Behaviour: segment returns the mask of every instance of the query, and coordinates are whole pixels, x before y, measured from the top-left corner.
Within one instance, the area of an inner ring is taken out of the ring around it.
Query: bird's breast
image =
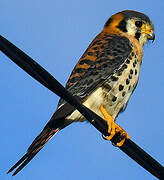
[[[100,116],[103,118],[103,116],[100,110],[100,106],[104,106],[108,113],[109,113],[115,120],[120,111],[121,111],[125,108],[131,95],[135,88],[137,84],[139,76],[140,70],[140,60],[139,62],[137,53],[132,52],[127,59],[125,63],[108,78],[101,87],[99,87],[90,95],[88,97],[84,102],[83,104]],[[83,121],[85,120],[83,116],[76,110],[68,117],[72,120],[77,121]]]
[[[104,105],[109,114],[115,119],[119,113],[121,111],[125,109],[129,99],[135,88],[137,84],[139,76],[140,70],[140,62],[138,58],[138,55],[133,52],[132,52],[123,65],[110,77],[108,81],[103,84],[103,88],[102,88],[104,95]]]

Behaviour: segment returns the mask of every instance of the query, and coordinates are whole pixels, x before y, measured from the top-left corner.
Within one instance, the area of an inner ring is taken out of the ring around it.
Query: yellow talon
[[[130,137],[123,128],[122,128],[114,122],[114,120],[110,114],[108,114],[108,113],[104,107],[102,106],[101,105],[100,110],[102,113],[104,117],[104,120],[107,121],[108,127],[108,132],[110,135],[105,137],[106,140],[112,140],[112,139],[116,133],[120,133],[120,135],[119,135],[121,139],[121,141],[116,143],[116,145],[120,147],[121,146],[124,144],[125,140],[126,139],[130,139]]]

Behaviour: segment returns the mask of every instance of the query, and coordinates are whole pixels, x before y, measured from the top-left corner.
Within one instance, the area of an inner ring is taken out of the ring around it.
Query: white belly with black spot
[[[90,109],[103,118],[103,116],[100,110],[100,106],[104,106],[107,111],[115,120],[119,112],[125,108],[132,93],[137,84],[139,76],[140,68],[140,63],[134,57],[129,60],[126,61],[129,62],[124,65],[128,66],[122,72],[120,76],[119,71],[118,72],[114,74],[112,78],[109,78],[109,81],[104,84],[104,85],[93,92],[83,104]],[[86,119],[76,110],[67,118],[76,121],[83,121]]]

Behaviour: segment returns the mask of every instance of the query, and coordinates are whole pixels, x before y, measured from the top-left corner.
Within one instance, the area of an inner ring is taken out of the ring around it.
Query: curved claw
[[[125,139],[129,139],[130,137],[125,130],[115,123],[114,120],[110,114],[108,114],[108,113],[104,107],[102,106],[101,105],[100,110],[104,116],[104,120],[107,121],[108,127],[108,133],[111,135],[107,136],[102,135],[103,139],[112,141],[112,144],[116,145],[114,146],[119,146],[119,147],[123,145],[125,141]]]

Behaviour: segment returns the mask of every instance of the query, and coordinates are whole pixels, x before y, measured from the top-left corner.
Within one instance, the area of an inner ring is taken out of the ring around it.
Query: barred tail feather
[[[50,120],[46,125],[42,131],[34,140],[28,149],[25,155],[6,173],[9,173],[15,169],[16,169],[14,173],[13,172],[13,176],[15,175],[27,165],[33,158],[44,146],[50,139],[53,136],[60,130],[71,124],[73,121],[67,119],[69,118],[67,118],[75,109],[74,107],[67,103],[66,103],[59,108],[57,110],[53,115]]]
[[[43,130],[35,139],[28,149],[26,154],[6,173],[9,173],[15,169],[16,168],[17,168],[15,172],[14,171],[13,176],[15,175],[27,165],[33,158],[44,146],[49,140],[54,135],[61,129],[57,128],[55,129],[51,128],[45,128],[47,129],[43,129]]]

